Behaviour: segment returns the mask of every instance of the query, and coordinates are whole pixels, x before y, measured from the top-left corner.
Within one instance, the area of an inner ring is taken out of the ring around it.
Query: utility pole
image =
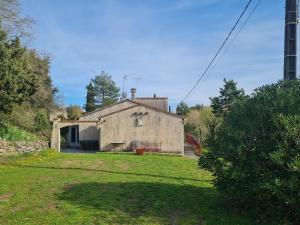
[[[285,31],[285,37],[284,58],[284,79],[287,80],[293,80],[297,78],[297,34],[298,12],[298,5],[297,0],[286,0]]]

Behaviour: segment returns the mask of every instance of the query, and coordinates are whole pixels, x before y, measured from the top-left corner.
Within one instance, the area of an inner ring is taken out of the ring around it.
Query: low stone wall
[[[41,140],[36,141],[32,142],[18,141],[10,142],[2,140],[0,140],[0,154],[3,153],[23,153],[40,151],[45,149],[49,148],[48,143],[47,141]]]

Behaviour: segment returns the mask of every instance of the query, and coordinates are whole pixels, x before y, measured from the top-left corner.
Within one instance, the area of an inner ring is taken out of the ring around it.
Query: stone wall
[[[48,143],[47,141],[41,140],[36,141],[32,142],[18,141],[10,142],[2,140],[0,140],[0,154],[3,153],[23,153],[40,151],[45,149],[49,148]]]

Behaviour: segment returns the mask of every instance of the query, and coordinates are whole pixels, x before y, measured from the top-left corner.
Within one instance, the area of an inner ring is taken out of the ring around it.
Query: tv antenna
[[[141,77],[134,74],[130,74],[132,75],[124,75],[123,80],[123,91],[122,96],[124,93],[124,97],[125,96],[124,92],[125,94],[125,81],[129,79],[134,79],[136,82],[135,88],[137,88],[138,81],[141,80]]]

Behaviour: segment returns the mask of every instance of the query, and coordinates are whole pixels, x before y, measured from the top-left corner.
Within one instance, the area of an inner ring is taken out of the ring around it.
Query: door
[[[77,131],[76,133],[76,127],[71,127],[71,143],[75,143],[76,141],[76,135]]]

